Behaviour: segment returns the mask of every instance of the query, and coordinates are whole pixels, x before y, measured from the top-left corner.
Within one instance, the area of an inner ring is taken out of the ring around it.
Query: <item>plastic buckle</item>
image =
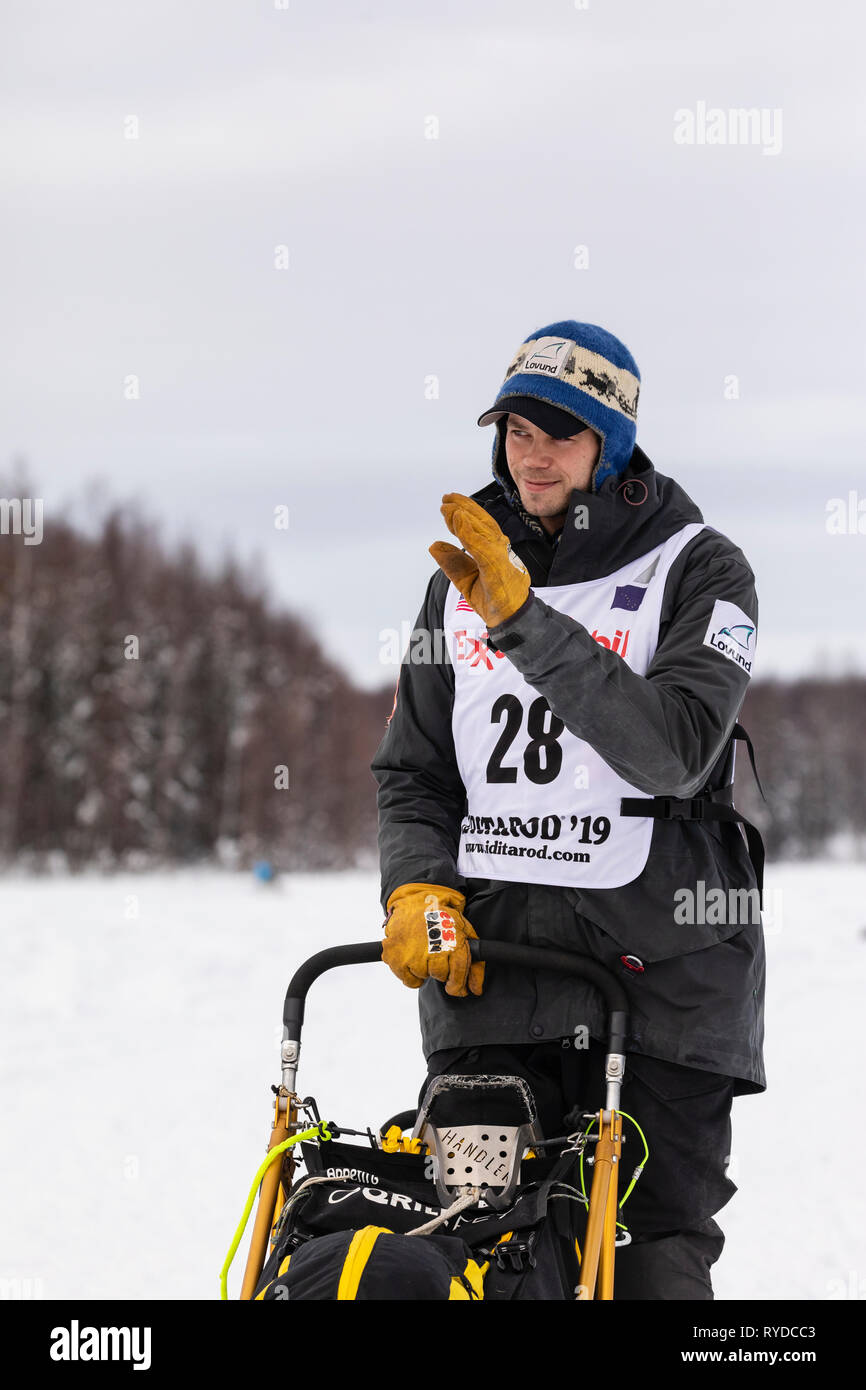
[[[668,797],[662,797],[663,819],[693,820],[698,821],[703,821],[703,802],[701,798],[687,798],[683,799]]]
[[[532,1237],[524,1240],[513,1240],[498,1244],[493,1249],[493,1256],[500,1271],[507,1272],[521,1273],[528,1268],[535,1268],[536,1260],[532,1250]]]

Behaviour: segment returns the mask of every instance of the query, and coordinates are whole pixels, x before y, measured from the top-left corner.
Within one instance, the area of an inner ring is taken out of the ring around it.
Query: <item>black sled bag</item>
[[[308,1175],[297,1180],[272,1231],[273,1244],[253,1298],[264,1301],[423,1300],[572,1300],[579,1276],[575,1226],[584,1209],[573,1183],[574,1154],[556,1161],[526,1160],[522,1167],[534,1180],[520,1183],[513,1204],[504,1212],[467,1211],[428,1234],[408,1234],[442,1214],[426,1156],[366,1149],[334,1140],[302,1145]]]
[[[280,1260],[275,1277],[257,1297],[267,1301],[280,1299],[334,1301],[481,1299],[483,1295],[482,1272],[461,1239],[432,1234],[416,1238],[371,1225],[355,1230],[334,1233],[310,1240]]]

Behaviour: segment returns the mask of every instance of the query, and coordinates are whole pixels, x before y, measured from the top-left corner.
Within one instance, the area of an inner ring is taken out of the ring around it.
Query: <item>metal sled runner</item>
[[[240,1297],[244,1300],[278,1297],[391,1297],[389,1293],[356,1293],[361,1268],[377,1240],[388,1259],[386,1236],[418,1253],[422,1241],[405,1241],[405,1236],[428,1236],[427,1246],[438,1243],[437,1259],[451,1259],[457,1228],[473,1269],[449,1265],[452,1294],[411,1294],[413,1273],[406,1273],[396,1297],[486,1297],[479,1289],[489,1268],[500,1286],[536,1263],[537,1251],[552,1245],[542,1228],[547,1220],[563,1234],[565,1208],[584,1219],[579,1243],[569,1227],[567,1243],[574,1267],[557,1255],[564,1293],[534,1292],[524,1296],[612,1300],[614,1269],[623,1139],[620,1091],[624,1075],[628,1012],[626,994],[614,975],[589,957],[561,951],[489,941],[469,943],[474,960],[579,977],[595,986],[606,1004],[607,1028],[603,1102],[571,1135],[544,1136],[537,1125],[533,1097],[520,1077],[450,1076],[433,1078],[418,1110],[402,1112],[377,1130],[359,1131],[322,1123],[314,1100],[301,1097],[296,1088],[306,996],[315,979],[333,967],[381,961],[382,940],[325,949],[309,958],[292,977],[284,1002],[281,1070],[267,1157],[256,1176],[244,1216],[222,1272],[224,1298],[228,1265],[240,1240],[258,1185],[258,1202]],[[293,1277],[304,1259],[314,1269],[313,1252],[334,1248],[339,1255],[339,1292],[298,1292],[298,1288],[332,1287],[308,1282],[283,1293],[274,1276],[284,1275],[294,1257]],[[355,1189],[341,1180],[348,1153],[360,1172],[375,1168],[380,1187],[372,1191],[386,1226],[368,1225],[369,1217],[352,1220]],[[296,1183],[297,1145],[301,1145],[309,1175]],[[588,1196],[583,1181],[584,1151],[594,1172]],[[366,1137],[368,1148],[340,1145],[344,1135]],[[341,1232],[334,1225],[336,1210],[355,1228]],[[520,1297],[525,1295],[499,1291],[493,1297]],[[579,1162],[580,1190],[573,1178]],[[637,1165],[628,1192],[643,1167]],[[378,1176],[390,1164],[390,1177]]]

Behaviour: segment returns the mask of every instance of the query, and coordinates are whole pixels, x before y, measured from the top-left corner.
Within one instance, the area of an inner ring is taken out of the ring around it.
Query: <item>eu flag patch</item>
[[[619,608],[629,611],[637,611],[647,591],[646,588],[633,585],[626,585],[616,587],[614,598],[611,604],[612,609]]]

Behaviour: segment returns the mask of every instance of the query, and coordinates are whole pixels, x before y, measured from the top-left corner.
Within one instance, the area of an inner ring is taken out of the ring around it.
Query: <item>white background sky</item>
[[[438,509],[442,491],[474,491],[488,480],[491,433],[475,427],[519,342],[540,325],[565,316],[602,324],[627,342],[642,371],[638,440],[661,472],[677,477],[713,525],[741,544],[757,573],[761,613],[758,674],[866,669],[862,607],[866,534],[827,535],[827,500],[866,490],[863,462],[863,19],[854,4],[759,0],[592,0],[581,10],[570,0],[299,4],[257,0],[83,0],[77,4],[15,0],[3,6],[1,76],[3,359],[0,471],[24,458],[47,515],[87,514],[86,487],[96,479],[216,556],[227,547],[257,558],[275,594],[308,617],[326,649],[365,684],[392,683],[397,671],[380,660],[380,631],[414,620],[433,564],[426,546],[446,534]],[[699,106],[775,111],[782,146],[675,144],[675,112]],[[290,506],[289,531],[274,530],[273,508]],[[124,399],[124,378],[139,376],[140,400]],[[724,399],[727,375],[739,378],[739,400]],[[289,269],[274,268],[276,246],[289,247]],[[589,268],[575,269],[575,246],[588,247]],[[425,399],[427,376],[439,377],[439,399]],[[123,138],[128,116],[139,120],[139,139]],[[429,115],[439,119],[439,139],[425,139]]]

